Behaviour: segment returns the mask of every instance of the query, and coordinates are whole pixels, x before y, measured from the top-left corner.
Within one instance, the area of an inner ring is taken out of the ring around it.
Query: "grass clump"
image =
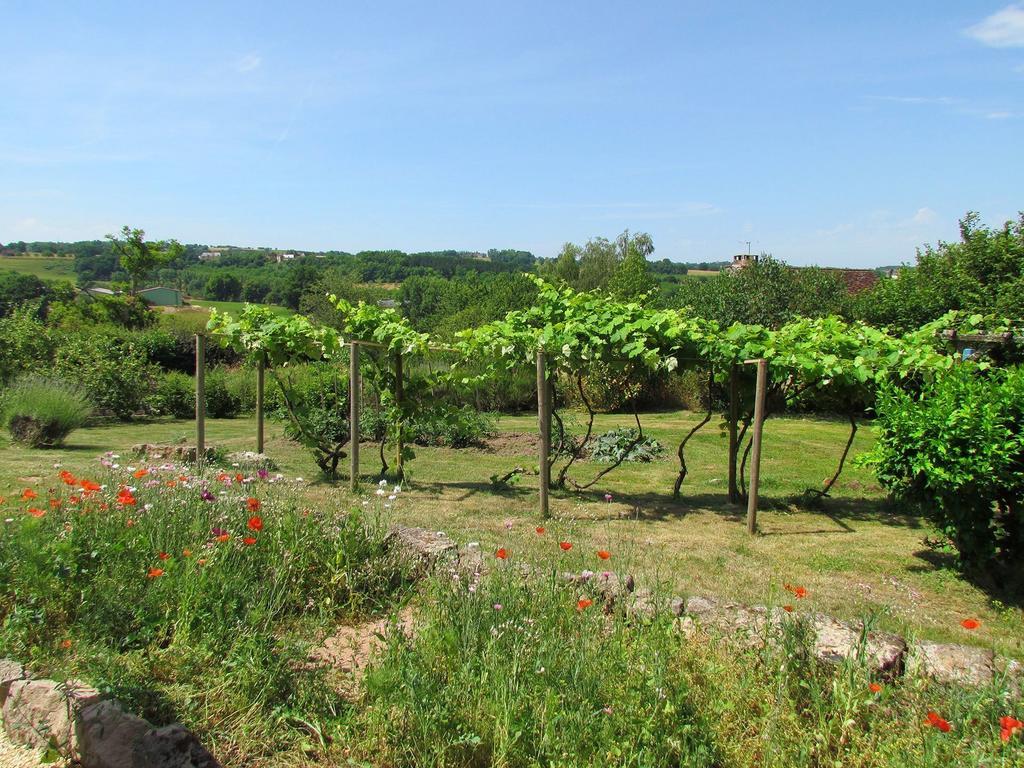
[[[62,379],[27,374],[16,379],[5,394],[3,400],[3,417],[12,439],[16,442],[34,448],[51,448],[60,446],[73,431],[86,423],[92,412],[90,401],[78,386]]]

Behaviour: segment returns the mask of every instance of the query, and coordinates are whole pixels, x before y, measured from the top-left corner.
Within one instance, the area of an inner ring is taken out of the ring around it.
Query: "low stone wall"
[[[219,764],[188,730],[177,724],[156,728],[146,721],[125,711],[117,700],[105,698],[96,690],[78,681],[59,682],[46,679],[32,679],[20,663],[0,658],[0,704],[5,732],[13,743],[39,749],[51,747],[70,761],[75,761],[84,768],[219,768]]]

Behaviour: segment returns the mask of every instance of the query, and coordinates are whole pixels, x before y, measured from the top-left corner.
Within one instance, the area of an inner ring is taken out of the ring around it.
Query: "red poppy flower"
[[[248,546],[254,545],[256,543],[257,539],[251,536],[248,536],[243,539],[243,543]]]
[[[577,610],[582,611],[588,608],[593,605],[593,601],[587,598],[583,598],[578,600],[577,605]]]
[[[927,712],[925,724],[932,726],[944,733],[948,733],[951,729],[951,724],[946,720],[942,718],[933,711]]]
[[[249,497],[246,501],[247,510],[250,512],[258,512],[261,508],[261,504],[260,500],[254,497]]]
[[[37,518],[41,518],[46,514],[44,510],[34,507],[30,507],[26,512],[33,517]]]
[[[538,526],[535,530],[536,534],[539,535],[543,535],[546,531],[545,527],[541,526]]]
[[[166,552],[160,552],[158,555],[158,559],[165,561],[169,559],[170,555]]]
[[[218,535],[214,539],[219,543],[227,543],[230,539],[230,535],[226,533]]]
[[[873,693],[880,693],[883,687],[881,684],[874,682],[870,682],[868,688]]]
[[[116,499],[118,503],[124,506],[134,506],[137,502],[136,498],[128,488],[122,488],[119,492]]]
[[[804,587],[800,586],[794,586],[787,583],[784,586],[785,589],[795,595],[798,599],[802,599],[807,596],[808,592]]]
[[[62,481],[66,484],[70,486],[74,486],[78,484],[78,481],[73,474],[66,470],[62,470],[59,475]]]
[[[600,559],[605,560],[609,559],[611,555],[609,551],[602,550],[597,551],[597,555]]]
[[[787,612],[793,612],[794,609],[792,605],[783,605],[782,608]]]
[[[241,483],[242,483],[244,478],[242,474],[240,473],[236,473],[235,478],[234,478],[236,482]]]
[[[496,557],[503,560],[507,559],[508,553],[505,548],[499,548],[495,553]]]
[[[38,494],[30,488],[25,488],[21,495],[21,499],[24,501],[29,501],[37,498]]]
[[[226,473],[222,472],[217,475],[217,480],[221,482],[223,482],[230,479],[228,475]]]
[[[248,529],[254,531],[258,532],[262,530],[264,526],[262,518],[258,516],[252,516],[248,521],[247,525]]]
[[[569,551],[573,546],[570,542],[566,541],[559,542],[559,547],[564,551]]]
[[[137,479],[141,479],[149,474],[149,470],[145,468],[141,468],[133,472],[133,477]]]
[[[164,569],[154,567],[150,568],[147,574],[147,578],[153,579],[161,576],[165,573]]]
[[[1007,742],[1014,736],[1016,732],[1024,729],[1024,722],[1011,716],[1004,716],[1000,718],[1000,737],[1002,741]]]
[[[49,499],[49,506],[54,509],[60,508],[62,502],[60,499],[54,498]]]
[[[126,527],[130,528],[134,526],[135,522],[131,519],[130,518],[126,520]]]
[[[206,558],[198,558],[197,562],[199,566],[204,566],[207,562]]]
[[[173,480],[171,480],[166,482],[166,486],[169,488],[173,488],[177,486],[177,481]]]
[[[71,648],[73,644],[71,640],[69,639],[64,639],[61,643],[61,647],[66,650]]]
[[[978,619],[968,618],[961,621],[961,626],[968,630],[974,630],[980,627],[981,623]]]
[[[101,485],[93,481],[87,480],[81,480],[81,487],[83,491],[91,493],[96,492],[101,490]]]
[[[71,495],[68,500],[70,504],[76,505],[81,502],[81,497],[77,495]]]

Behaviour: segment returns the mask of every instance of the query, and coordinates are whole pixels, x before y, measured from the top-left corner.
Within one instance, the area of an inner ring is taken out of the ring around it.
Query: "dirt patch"
[[[397,631],[407,635],[415,634],[416,611],[410,606],[406,606],[394,617],[372,620],[353,625],[340,626],[316,648],[310,654],[309,658],[311,666],[331,668],[331,685],[342,695],[350,695],[371,661],[382,648],[389,634]]]
[[[510,432],[501,432],[486,438],[483,442],[482,450],[496,455],[513,456],[536,455],[539,449],[539,435],[530,433]]]

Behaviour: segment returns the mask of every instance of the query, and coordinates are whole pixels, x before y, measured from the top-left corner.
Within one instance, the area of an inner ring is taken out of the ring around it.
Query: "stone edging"
[[[86,768],[219,768],[219,764],[189,730],[177,724],[156,728],[146,721],[125,711],[117,700],[102,697],[99,691],[76,681],[59,682],[46,679],[33,679],[20,663],[0,658],[0,707],[5,731],[14,744],[41,749],[51,747],[64,757]]]

